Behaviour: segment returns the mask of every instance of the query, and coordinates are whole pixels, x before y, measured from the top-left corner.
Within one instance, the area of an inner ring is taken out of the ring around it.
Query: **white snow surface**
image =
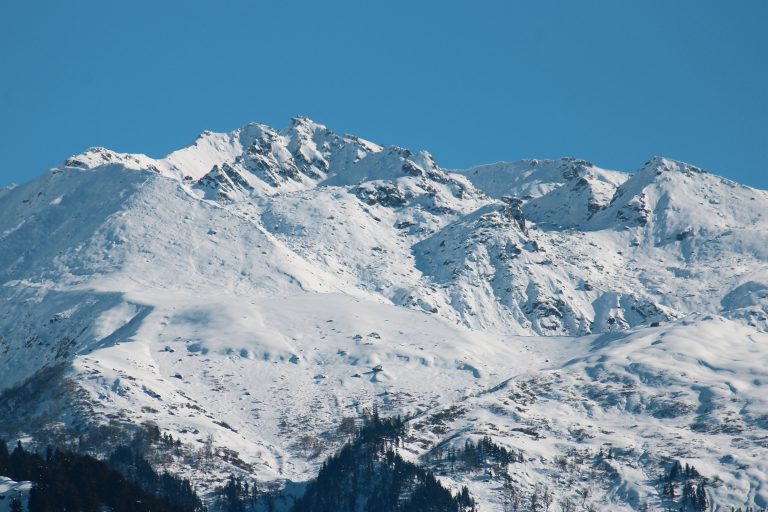
[[[27,503],[32,484],[31,482],[17,482],[6,477],[0,476],[0,512],[9,512],[11,509],[11,502],[14,500],[18,500],[22,505],[23,510],[27,509]]]
[[[230,469],[262,481],[307,481],[343,440],[336,433],[341,420],[375,404],[386,413],[413,416],[404,456],[427,463],[432,450],[488,434],[495,442],[525,452],[526,461],[511,468],[521,486],[549,485],[562,498],[590,486],[592,500],[613,510],[636,510],[642,502],[661,506],[657,478],[673,459],[690,463],[715,483],[707,492],[722,505],[768,505],[768,195],[679,162],[654,157],[633,174],[606,170],[574,158],[494,164],[461,171],[442,170],[428,153],[381,146],[298,117],[280,131],[254,123],[227,134],[205,132],[190,146],[158,159],[91,148],[37,179],[0,193],[0,387],[1,433],[43,443],[151,420],[195,451],[212,440],[219,456],[209,467],[191,467],[176,459],[165,464],[209,490]],[[468,485],[486,511],[500,508],[500,482],[482,475],[453,474],[437,466],[439,477],[452,486]],[[587,468],[558,464],[559,458],[614,448],[616,457]]]

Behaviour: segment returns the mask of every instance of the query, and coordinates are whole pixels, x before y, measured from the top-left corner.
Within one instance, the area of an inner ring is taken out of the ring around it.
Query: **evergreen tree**
[[[683,469],[679,461],[675,461],[671,467],[669,471],[667,479],[670,481],[678,480],[683,472]]]
[[[474,503],[466,487],[455,497],[438,482],[432,473],[401,458],[394,449],[399,443],[405,433],[405,423],[400,417],[382,418],[375,409],[372,414],[366,415],[356,437],[336,454],[327,459],[317,477],[308,487],[304,495],[294,504],[293,512],[465,512],[476,510]]]
[[[5,475],[9,474],[10,466],[10,454],[5,440],[0,439],[0,475]]]
[[[28,512],[52,512],[67,511],[100,512],[106,508],[114,512],[196,512],[203,509],[201,502],[187,482],[189,492],[194,498],[194,504],[182,503],[163,497],[159,497],[127,481],[122,474],[110,468],[104,462],[89,456],[54,450],[47,450],[44,458],[35,453],[27,452],[19,442],[9,457],[9,477],[18,481],[24,480],[33,482],[28,504]],[[182,481],[173,476],[173,481]]]
[[[709,504],[705,488],[704,481],[698,485],[696,490],[695,501],[695,510],[703,512],[707,510]]]
[[[683,487],[681,504],[684,509],[690,509],[694,507],[695,503],[695,497],[696,489],[691,481],[687,480]]]

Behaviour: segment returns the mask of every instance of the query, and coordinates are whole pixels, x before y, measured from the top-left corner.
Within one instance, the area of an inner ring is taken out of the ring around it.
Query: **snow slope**
[[[29,492],[32,486],[31,482],[16,482],[8,478],[0,476],[0,511],[5,512],[9,512],[11,509],[11,502],[15,499],[19,501],[25,509],[28,498]]]
[[[545,483],[564,497],[589,484],[594,502],[629,511],[646,502],[660,506],[657,475],[675,459],[687,460],[716,482],[708,492],[723,505],[768,504],[766,482],[768,294],[767,192],[747,188],[680,162],[655,157],[633,174],[604,170],[578,159],[493,164],[456,172],[441,169],[428,152],[381,146],[352,135],[339,135],[301,116],[281,131],[253,123],[227,134],[204,132],[192,145],[159,159],[92,148],[32,182],[0,192],[0,433],[88,449],[129,437],[136,425],[152,421],[184,442],[185,452],[163,462],[209,490],[226,471],[237,470],[263,481],[305,481],[344,440],[338,424],[375,404],[385,412],[413,415],[406,455],[434,465],[456,487],[467,482],[489,511],[498,506],[500,481],[482,475],[448,471],[434,460],[435,449],[485,435],[527,454],[515,477],[526,488]],[[617,451],[610,461],[595,458],[600,449]]]

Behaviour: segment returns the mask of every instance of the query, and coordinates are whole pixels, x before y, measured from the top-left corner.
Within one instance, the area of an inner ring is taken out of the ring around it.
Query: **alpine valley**
[[[323,490],[312,481],[371,418],[402,418],[403,432],[390,446],[401,462],[416,464],[456,496],[465,485],[477,510],[715,510],[768,506],[768,192],[749,188],[681,162],[655,157],[631,173],[606,170],[576,158],[498,163],[461,170],[442,169],[428,152],[381,146],[353,135],[340,135],[302,116],[281,131],[252,123],[230,133],[203,132],[193,144],[161,159],[92,147],[29,183],[0,190],[0,437],[41,453],[49,445],[102,458],[145,435],[143,454],[155,468],[190,480],[211,511],[224,507],[220,491],[235,478],[259,490],[244,508],[289,510],[302,495]],[[361,486],[352,506],[335,510],[361,510],[374,499]],[[29,485],[0,479],[0,490],[29,489]],[[378,455],[378,465],[396,467],[392,451]]]

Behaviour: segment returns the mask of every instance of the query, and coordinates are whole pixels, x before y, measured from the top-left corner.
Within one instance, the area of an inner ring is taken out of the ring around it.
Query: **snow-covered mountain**
[[[339,425],[375,404],[383,411],[412,416],[404,456],[432,466],[446,483],[469,486],[484,510],[499,510],[504,489],[497,477],[451,469],[438,453],[484,436],[525,455],[510,471],[524,490],[547,485],[559,496],[620,511],[667,504],[659,491],[659,475],[675,460],[692,463],[710,482],[706,492],[719,505],[768,504],[768,266],[768,195],[680,162],[654,157],[634,173],[608,171],[574,158],[498,163],[455,172],[440,168],[429,153],[379,145],[351,135],[341,135],[300,116],[282,131],[253,123],[227,134],[205,132],[190,146],[159,159],[92,148],[31,182],[0,191],[0,431],[9,437],[94,449],[130,436],[136,426],[149,421],[182,440],[187,454],[204,449],[210,456],[191,465],[181,454],[163,462],[209,490],[226,471],[238,471],[262,482],[305,481],[316,473],[323,458],[340,447]]]

